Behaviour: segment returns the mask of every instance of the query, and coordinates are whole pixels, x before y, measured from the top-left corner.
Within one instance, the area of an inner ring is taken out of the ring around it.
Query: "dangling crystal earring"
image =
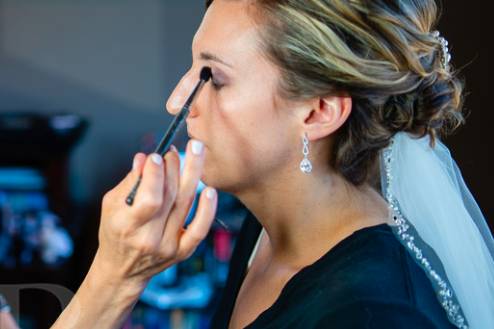
[[[303,173],[307,174],[311,172],[312,170],[312,164],[308,158],[309,150],[309,141],[306,133],[304,133],[303,142],[303,152],[304,158],[301,162],[300,165],[300,169]]]

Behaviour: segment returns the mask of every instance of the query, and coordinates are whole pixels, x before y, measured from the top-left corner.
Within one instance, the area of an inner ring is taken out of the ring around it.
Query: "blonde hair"
[[[441,63],[441,43],[431,33],[438,21],[438,8],[434,0],[396,0],[392,1],[370,0],[249,0],[255,5],[263,52],[283,73],[278,85],[280,94],[291,99],[307,99],[345,93],[352,97],[353,105],[351,114],[345,123],[334,135],[330,165],[352,183],[358,185],[368,181],[376,167],[379,151],[389,144],[391,137],[401,130],[419,136],[430,135],[433,144],[437,135],[443,136],[451,132],[465,121],[461,112],[463,101],[463,82],[459,80],[453,70],[444,68]]]

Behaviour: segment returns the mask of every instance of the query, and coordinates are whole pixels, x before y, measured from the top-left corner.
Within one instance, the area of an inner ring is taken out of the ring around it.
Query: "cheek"
[[[212,113],[211,120],[210,130],[212,145],[214,148],[212,156],[222,162],[220,165],[239,168],[239,166],[247,162],[254,150],[252,146],[252,141],[253,137],[258,135],[260,131],[256,131],[255,119],[251,117],[249,113],[238,107],[229,107],[225,106]]]
[[[211,127],[209,131],[211,135],[211,153],[207,159],[211,166],[218,166],[223,173],[235,171],[237,175],[247,176],[263,171],[263,167],[279,166],[281,161],[286,161],[287,134],[283,124],[273,114],[273,109],[268,107],[264,104],[245,102],[242,107],[238,104],[229,104],[211,113]]]
[[[251,170],[255,156],[255,150],[252,145],[254,136],[258,135],[259,131],[256,130],[255,119],[246,107],[247,104],[236,101],[223,102],[217,99],[209,103],[207,115],[202,116],[202,121],[203,127],[207,133],[205,137],[206,143],[206,154],[204,172],[203,178],[205,183],[208,182],[217,186],[222,186],[227,180],[231,184],[235,184],[242,179],[240,175]]]
[[[278,168],[288,161],[287,152],[289,135],[288,122],[283,122],[278,113],[271,89],[267,83],[259,86],[245,86],[223,90],[219,92],[212,92],[208,95],[207,114],[203,113],[204,124],[207,131],[208,150],[206,154],[205,175],[207,179],[227,181],[231,183],[239,183],[250,180],[258,179],[274,168]]]

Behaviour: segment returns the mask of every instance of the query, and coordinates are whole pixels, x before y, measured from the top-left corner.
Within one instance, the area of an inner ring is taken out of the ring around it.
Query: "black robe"
[[[247,329],[290,328],[333,328],[337,329],[362,328],[384,329],[389,328],[409,329],[456,328],[448,320],[445,312],[437,300],[431,283],[422,269],[417,265],[404,247],[397,239],[386,223],[358,230],[340,242],[315,262],[295,274],[286,284],[274,304],[264,311],[251,323],[246,327]],[[227,281],[218,306],[212,318],[210,328],[215,329],[227,328],[238,292],[245,276],[248,261],[263,226],[250,213],[243,223],[232,254]]]

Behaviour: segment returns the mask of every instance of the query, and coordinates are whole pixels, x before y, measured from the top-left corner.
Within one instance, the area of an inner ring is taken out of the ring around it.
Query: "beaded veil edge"
[[[393,150],[394,141],[391,139],[390,145],[383,149],[381,155],[381,170],[384,170],[381,176],[385,175],[382,179],[382,185],[383,195],[387,201],[392,219],[393,225],[391,225],[393,232],[401,243],[408,251],[417,264],[423,269],[433,286],[437,297],[441,305],[445,311],[450,322],[461,329],[468,329],[469,327],[465,317],[453,290],[447,279],[446,274],[443,268],[433,268],[429,259],[434,259],[434,264],[440,264],[440,260],[434,252],[420,237],[413,226],[402,213],[398,201],[389,189],[392,183],[394,178],[392,174]],[[421,248],[416,244],[420,244]]]

